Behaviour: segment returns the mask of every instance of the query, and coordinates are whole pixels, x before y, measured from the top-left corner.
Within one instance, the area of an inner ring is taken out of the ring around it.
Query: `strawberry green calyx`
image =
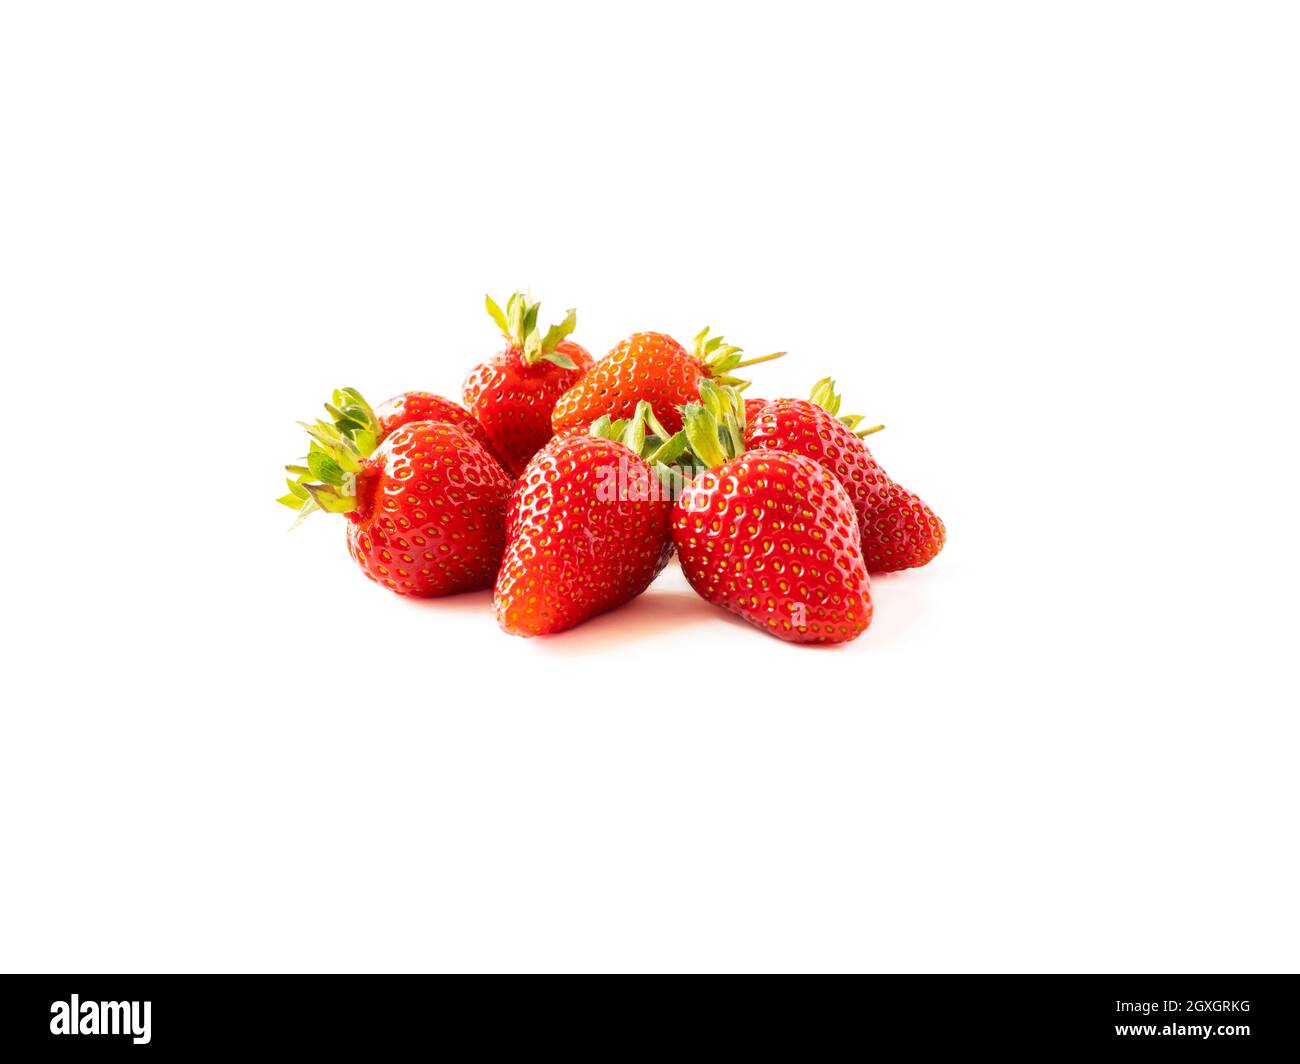
[[[311,424],[299,422],[310,437],[309,450],[301,464],[287,464],[289,493],[276,500],[298,513],[294,528],[313,512],[347,513],[357,508],[356,477],[362,470],[364,462],[377,448],[381,434],[377,417],[370,406],[356,389],[346,388],[333,392],[332,401],[324,405],[330,421],[319,419]]]
[[[688,446],[685,432],[669,433],[656,417],[649,401],[640,400],[631,418],[611,420],[607,414],[593,422],[588,434],[622,443],[652,466],[670,466],[686,453]]]
[[[508,298],[504,312],[490,296],[485,297],[486,309],[511,345],[520,349],[523,361],[530,366],[544,360],[567,369],[577,369],[577,365],[566,353],[557,350],[558,345],[572,333],[576,326],[576,310],[570,308],[561,324],[550,326],[544,334],[538,331],[539,302],[533,302],[524,293],[516,292]]]
[[[743,351],[740,347],[726,343],[722,335],[709,337],[710,327],[706,326],[693,340],[692,355],[707,368],[710,378],[723,385],[739,385],[745,383],[742,379],[731,375],[733,370],[773,360],[784,356],[787,352],[781,351],[749,359],[743,359]]]
[[[745,415],[744,402],[740,389],[706,380],[700,383],[700,403],[681,406],[683,426],[690,450],[698,461],[709,468],[714,468],[738,457],[745,452]]]
[[[827,377],[817,382],[814,386],[810,395],[810,401],[821,407],[852,430],[860,437],[865,437],[886,428],[882,423],[859,431],[858,425],[865,419],[863,415],[849,415],[841,417],[839,413],[842,397],[836,392],[834,378]]]
[[[334,392],[330,403],[325,403],[325,408],[337,430],[351,441],[367,456],[373,452],[383,434],[379,420],[372,407],[355,388],[345,388]]]

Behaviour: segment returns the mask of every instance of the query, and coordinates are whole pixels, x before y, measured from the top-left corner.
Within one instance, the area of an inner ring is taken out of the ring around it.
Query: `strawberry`
[[[540,334],[537,322],[539,306],[517,291],[508,299],[505,312],[488,296],[485,307],[508,341],[505,350],[471,369],[463,388],[464,403],[482,426],[510,475],[517,477],[534,454],[551,438],[551,411],[557,399],[580,380],[592,364],[591,356],[582,346],[566,339],[576,326],[576,310],[569,310],[563,322]]]
[[[324,404],[334,427],[354,442],[372,447],[383,441],[392,430],[415,421],[440,421],[460,427],[490,451],[490,442],[482,428],[468,411],[453,401],[429,392],[415,391],[402,393],[373,408],[356,389],[348,388],[334,391],[331,402]]]
[[[715,402],[712,409],[691,404],[683,408],[685,432],[695,456],[712,468],[696,476],[674,504],[671,532],[685,577],[703,599],[737,614],[751,624],[783,640],[798,643],[840,643],[855,640],[870,624],[873,612],[868,571],[861,550],[857,519],[848,493],[829,470],[805,455],[776,450],[744,451],[742,410],[720,410]]]
[[[781,399],[768,401],[755,410],[746,402],[745,444],[749,449],[793,452],[812,458],[831,470],[850,494],[859,522],[864,555],[870,572],[889,572],[926,565],[941,551],[947,535],[943,523],[919,497],[895,483],[877,463],[861,437],[883,429],[883,425],[855,432],[861,416],[837,418],[841,400],[830,377],[814,386],[811,400]]]
[[[471,435],[491,454],[496,457],[495,450],[486,432],[470,412],[452,400],[424,391],[404,392],[377,406],[375,412],[381,431],[381,438],[396,428],[415,421],[439,421],[457,426]]]
[[[495,587],[495,609],[499,624],[510,634],[529,636],[559,632],[640,596],[666,564],[672,550],[669,528],[671,501],[657,470],[642,455],[657,462],[682,441],[662,441],[647,437],[648,403],[628,422],[617,426],[602,418],[591,431],[608,435],[559,435],[533,457],[514,488],[507,515],[507,546]]]
[[[289,493],[278,501],[300,513],[294,527],[315,510],[345,514],[349,552],[367,576],[398,594],[430,598],[492,585],[505,545],[505,517],[512,481],[488,452],[463,426],[440,421],[414,421],[394,428],[380,439],[379,420],[355,389],[343,389],[326,408],[333,420],[304,425],[312,439],[305,465],[290,465]]]
[[[721,336],[710,338],[706,327],[695,339],[690,352],[668,335],[652,332],[637,333],[619,343],[556,403],[552,416],[552,429],[558,433],[578,425],[586,425],[605,414],[614,419],[631,418],[640,400],[648,401],[659,421],[673,433],[681,429],[680,405],[697,402],[700,383],[706,379],[733,386],[743,382],[731,375],[733,370],[781,357],[784,351],[743,361],[741,348],[726,344]]]

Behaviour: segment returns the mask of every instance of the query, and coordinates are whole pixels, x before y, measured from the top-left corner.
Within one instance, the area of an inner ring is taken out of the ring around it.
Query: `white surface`
[[[1281,4],[722,5],[9,5],[0,18],[0,255],[10,506],[4,527],[5,692],[0,743],[0,967],[22,970],[742,969],[1246,971],[1297,968],[1295,438],[1297,225],[1295,10]],[[755,394],[796,393],[833,371],[852,408],[889,423],[874,451],[947,520],[951,545],[930,569],[879,581],[873,629],[839,652],[789,648],[695,599],[674,568],[635,606],[551,641],[509,639],[494,627],[485,594],[432,605],[403,601],[364,581],[345,553],[341,523],[318,518],[290,537],[276,469],[301,451],[293,423],[346,383],[377,399],[413,387],[455,395],[470,364],[496,350],[481,295],[527,284],[552,313],[579,307],[578,339],[598,354],[632,330],[719,328],[754,352],[789,347],[790,359],[756,369]]]

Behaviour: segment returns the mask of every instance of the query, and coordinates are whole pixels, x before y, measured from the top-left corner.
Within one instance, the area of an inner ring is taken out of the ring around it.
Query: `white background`
[[[542,970],[1271,971],[1297,968],[1296,379],[1300,253],[1297,26],[1290,4],[729,4],[695,3],[613,4],[12,4],[0,15],[0,350],[5,368],[4,689],[0,763],[0,967],[21,970]],[[888,423],[874,453],[948,522],[950,545],[929,569],[876,581],[877,621],[856,644],[821,652],[772,641],[700,601],[673,568],[636,604],[556,639],[520,641],[496,629],[486,593],[434,604],[403,601],[364,580],[346,554],[342,522],[321,517],[289,536],[278,469],[303,449],[295,425],[341,384],[380,398],[410,388],[455,395],[468,368],[498,348],[481,297],[528,285],[552,315],[579,307],[578,339],[598,355],[631,330],[719,328],[754,353],[785,347],[792,357],[755,370],[755,394],[796,394],[833,372],[851,409]]]

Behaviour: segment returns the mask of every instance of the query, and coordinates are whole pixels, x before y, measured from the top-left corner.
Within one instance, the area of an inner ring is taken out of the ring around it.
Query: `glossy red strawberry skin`
[[[873,612],[868,571],[860,549],[857,518],[847,492],[829,470],[806,456],[776,451],[751,451],[695,478],[674,505],[672,534],[684,575],[696,591],[708,601],[736,613],[751,624],[783,640],[798,643],[842,643],[856,639],[870,624]]]
[[[529,365],[523,358],[521,348],[513,346],[471,369],[463,388],[464,403],[484,429],[490,442],[511,475],[517,477],[533,456],[552,437],[551,414],[557,400],[583,377],[593,364],[591,355],[577,343],[565,340],[557,344],[556,351],[568,356],[576,365],[577,369],[568,369],[544,359]]]
[[[395,428],[365,463],[356,483],[357,508],[348,513],[348,544],[351,555],[368,577],[400,595],[435,597],[492,586],[505,545],[505,522],[512,481],[482,445],[463,429],[444,422],[415,422]]]
[[[663,568],[671,554],[670,519],[672,502],[658,490],[658,482],[649,466],[624,445],[607,439],[573,435],[555,437],[531,460],[514,488],[507,513],[507,548],[495,585],[495,608],[499,624],[508,633],[527,636],[557,633],[641,595]]]
[[[862,520],[864,545],[870,544],[869,568],[876,572],[892,572],[927,565],[941,551],[946,541],[946,529],[942,521],[925,502],[913,493],[895,483]]]
[[[682,424],[678,406],[699,401],[699,382],[709,375],[706,366],[672,338],[662,333],[644,332],[635,334],[617,344],[605,357],[596,362],[585,376],[559,399],[552,414],[552,428],[556,433],[579,426],[587,426],[606,413],[614,420],[633,416],[639,399],[649,400],[658,419],[669,432],[676,432]]]
[[[470,412],[457,402],[435,394],[423,391],[411,391],[395,396],[381,404],[375,412],[380,424],[381,438],[385,437],[395,429],[417,421],[439,421],[454,425],[468,432],[495,457],[493,446],[486,432]]]
[[[925,565],[939,553],[947,538],[943,523],[921,499],[892,481],[874,458],[864,442],[839,420],[813,402],[801,399],[780,399],[763,402],[751,414],[750,401],[746,401],[746,447],[752,450],[773,450],[797,453],[813,459],[831,470],[850,495],[859,522],[863,553],[870,572],[889,572]]]

